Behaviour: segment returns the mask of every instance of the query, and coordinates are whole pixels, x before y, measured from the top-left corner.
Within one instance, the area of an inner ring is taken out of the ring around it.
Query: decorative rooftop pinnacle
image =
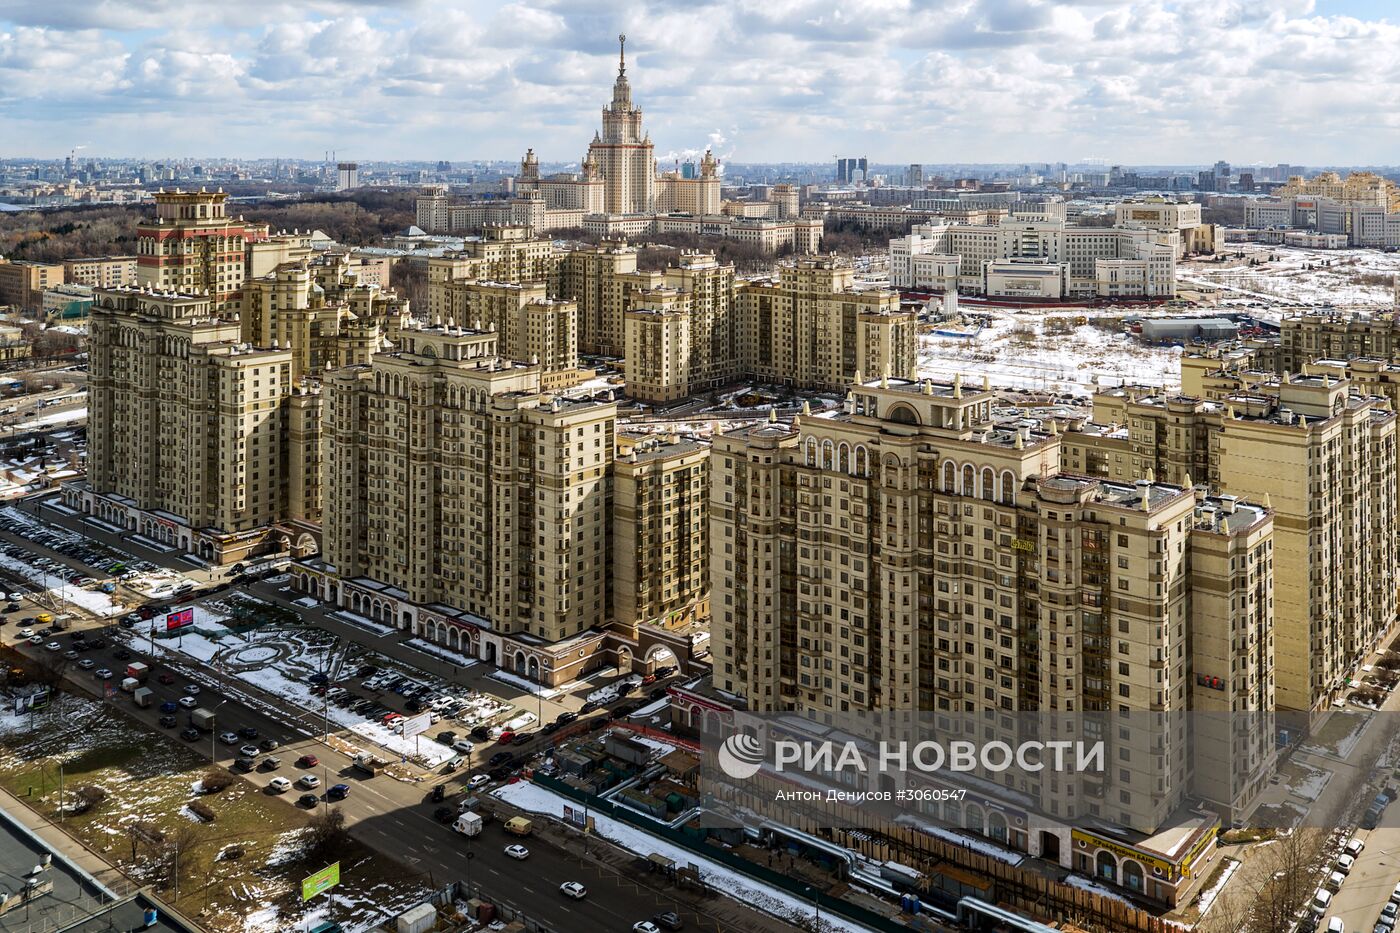
[[[619,58],[619,77],[625,76],[625,42],[626,38],[625,34],[618,34],[620,47]]]

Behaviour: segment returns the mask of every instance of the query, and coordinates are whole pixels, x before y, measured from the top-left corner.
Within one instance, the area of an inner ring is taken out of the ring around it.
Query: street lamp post
[[[216,764],[216,739],[218,726],[217,711],[221,706],[228,702],[227,698],[217,703],[211,712],[215,714],[211,727],[211,765]]]

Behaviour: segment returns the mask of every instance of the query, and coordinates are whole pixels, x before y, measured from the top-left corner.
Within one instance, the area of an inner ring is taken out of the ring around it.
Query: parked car
[[[321,783],[320,779],[316,775],[310,774],[304,774],[298,778],[296,782],[297,786],[307,789],[312,789],[320,787]]]
[[[263,752],[269,752],[274,751],[279,748],[280,743],[271,737],[262,739],[258,744],[260,748]]]
[[[673,912],[664,912],[653,917],[653,922],[663,929],[670,931],[677,931],[683,929],[683,923],[678,915]]]
[[[237,733],[231,731],[227,731],[219,734],[218,738],[221,743],[227,745],[236,745],[239,740]],[[256,749],[254,749],[254,753],[256,753]]]
[[[159,683],[163,685],[172,685],[175,683],[175,679],[169,672],[161,672],[157,678]]]
[[[176,716],[167,714],[160,716],[158,721],[160,726],[164,728],[174,728],[177,724],[178,721]]]
[[[328,789],[326,795],[327,799],[336,801],[343,800],[349,796],[350,790],[350,785],[342,783],[333,786]]]
[[[202,734],[197,728],[191,727],[187,727],[180,732],[180,737],[187,741],[195,741],[201,738]]]
[[[272,778],[268,785],[268,791],[275,793],[284,793],[292,787],[292,783],[287,778],[280,776]]]
[[[306,808],[314,808],[320,803],[320,799],[315,793],[304,793],[299,797],[297,802],[299,806]]]
[[[258,754],[259,750],[257,746],[252,744],[245,744],[239,750],[241,755],[255,758]]]
[[[319,766],[319,760],[315,754],[307,754],[302,756],[297,760],[296,765],[299,768],[309,768]]]

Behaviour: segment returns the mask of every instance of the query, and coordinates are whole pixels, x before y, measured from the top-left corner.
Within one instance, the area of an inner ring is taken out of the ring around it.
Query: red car
[[[296,768],[307,768],[316,767],[319,763],[318,757],[310,753],[299,758],[296,763]]]
[[[505,730],[500,735],[498,739],[499,744],[504,745],[509,745],[513,740],[515,736],[514,732],[510,730]]]
[[[164,685],[171,685],[175,683],[175,679],[170,673],[162,672],[157,678],[159,682]]]

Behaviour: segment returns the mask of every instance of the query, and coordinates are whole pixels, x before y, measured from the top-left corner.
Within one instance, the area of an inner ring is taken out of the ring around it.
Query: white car
[[[1400,902],[1400,884],[1397,884],[1395,888],[1390,897],[1390,900],[1396,902]]]
[[[238,743],[239,737],[236,732],[226,731],[219,735],[219,741],[226,745],[234,745]]]
[[[474,746],[472,742],[460,739],[453,742],[453,749],[464,754],[470,754],[473,750]]]
[[[568,881],[560,884],[559,889],[562,894],[573,899],[583,899],[586,895],[587,891],[584,885],[578,882],[572,881]]]
[[[523,860],[527,858],[529,854],[529,850],[524,845],[514,844],[509,846],[505,847],[504,852],[509,856],[518,860]]]
[[[94,672],[94,678],[102,680],[109,680],[114,676],[113,673],[110,669],[102,668]]]
[[[184,687],[184,693],[192,697],[198,695],[201,691],[201,687],[196,684],[190,684]]]
[[[50,642],[44,645],[47,651],[56,652],[62,650],[61,644],[57,642]]]
[[[479,788],[490,782],[489,775],[482,773],[477,773],[472,776],[468,782],[468,788],[474,790]],[[1397,886],[1397,892],[1400,892],[1400,886]]]
[[[1336,864],[1337,871],[1344,875],[1349,874],[1354,864],[1355,860],[1353,856],[1347,854],[1343,854],[1338,857]]]
[[[44,643],[44,636],[38,635],[37,634],[32,636],[28,639],[29,643],[35,645],[40,645]]]
[[[25,594],[18,592],[12,592],[6,595],[9,602],[18,602],[23,599]]]
[[[659,929],[653,922],[644,920],[638,922],[633,925],[632,930],[636,933],[660,933]]]
[[[1357,857],[1364,848],[1366,843],[1358,837],[1353,837],[1347,844],[1344,851],[1353,858]]]
[[[180,706],[189,709],[197,707],[199,703],[197,698],[190,696],[183,696],[177,701]]]
[[[90,658],[83,658],[78,662],[78,666],[82,669],[87,670],[92,670],[95,666],[95,662]]]
[[[284,777],[279,776],[274,778],[268,783],[268,788],[271,792],[280,794],[285,792],[292,787],[292,782]]]
[[[297,779],[296,784],[300,787],[306,789],[313,789],[319,787],[321,782],[317,776],[310,774],[305,774]]]
[[[35,631],[31,628],[20,628],[17,633],[18,637],[27,639],[32,637]]]

